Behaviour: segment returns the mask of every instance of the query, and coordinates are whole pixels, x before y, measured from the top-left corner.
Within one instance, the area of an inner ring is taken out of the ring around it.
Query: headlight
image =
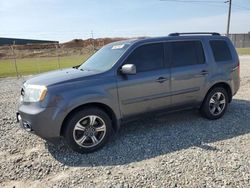
[[[36,85],[32,85],[24,84],[24,95],[23,95],[21,100],[25,102],[36,102],[41,101],[45,98],[47,91],[47,87],[45,86]]]

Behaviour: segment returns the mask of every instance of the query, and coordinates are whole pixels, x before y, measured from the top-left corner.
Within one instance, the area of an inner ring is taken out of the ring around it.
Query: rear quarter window
[[[226,41],[222,40],[212,40],[211,39],[210,44],[214,57],[215,61],[218,62],[224,61],[228,61],[232,60],[232,56],[228,45]]]

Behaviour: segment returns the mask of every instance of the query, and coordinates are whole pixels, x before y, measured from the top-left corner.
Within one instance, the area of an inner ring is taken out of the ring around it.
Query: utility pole
[[[232,0],[229,0],[224,2],[227,3],[229,2],[229,6],[228,15],[227,30],[227,37],[229,37],[230,26],[231,12]]]

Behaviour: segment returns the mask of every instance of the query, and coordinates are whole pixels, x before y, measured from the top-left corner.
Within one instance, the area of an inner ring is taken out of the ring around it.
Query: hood
[[[77,80],[83,77],[85,77],[99,73],[99,72],[87,70],[82,70],[71,68],[67,68],[69,69],[64,69],[60,70],[52,71],[45,73],[40,74],[35,76],[32,78],[27,80],[26,82],[27,84],[38,85],[43,85],[48,86],[58,84],[65,82],[68,82],[73,80]]]

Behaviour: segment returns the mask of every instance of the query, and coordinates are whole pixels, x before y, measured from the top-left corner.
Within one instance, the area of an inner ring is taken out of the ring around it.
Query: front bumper
[[[58,109],[56,107],[44,108],[39,107],[35,106],[25,105],[21,105],[18,110],[16,114],[17,122],[19,122],[22,128],[29,132],[32,132],[37,135],[46,140],[53,141],[58,138],[60,137],[60,132],[62,123],[64,119],[64,115],[59,113]]]

